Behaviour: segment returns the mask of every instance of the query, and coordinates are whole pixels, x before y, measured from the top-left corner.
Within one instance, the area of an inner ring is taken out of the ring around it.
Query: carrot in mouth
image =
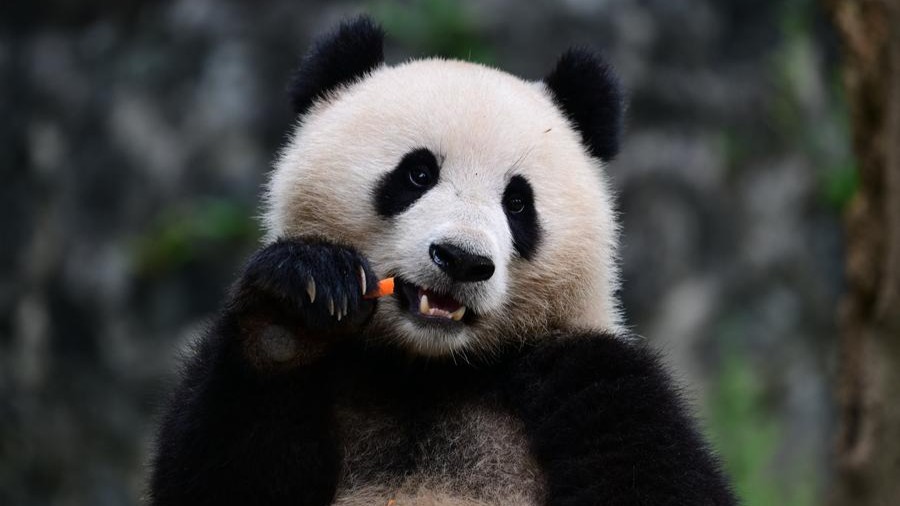
[[[378,283],[377,290],[371,292],[366,294],[363,298],[370,299],[374,299],[379,298],[390,295],[394,293],[394,277],[390,277],[379,281]]]

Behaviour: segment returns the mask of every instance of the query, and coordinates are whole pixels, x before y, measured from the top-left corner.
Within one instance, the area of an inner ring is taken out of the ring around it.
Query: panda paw
[[[350,332],[363,324],[374,309],[374,301],[363,298],[366,292],[377,285],[378,280],[365,258],[352,248],[315,240],[280,239],[256,252],[249,261],[233,295],[231,308],[253,320],[270,320],[275,324],[296,328],[306,334],[326,334],[339,331]]]

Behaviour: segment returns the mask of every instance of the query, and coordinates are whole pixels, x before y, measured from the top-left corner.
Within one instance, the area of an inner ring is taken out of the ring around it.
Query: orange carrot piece
[[[369,293],[365,295],[365,298],[370,299],[380,298],[386,296],[390,295],[394,293],[394,277],[390,277],[379,281],[377,290]]]

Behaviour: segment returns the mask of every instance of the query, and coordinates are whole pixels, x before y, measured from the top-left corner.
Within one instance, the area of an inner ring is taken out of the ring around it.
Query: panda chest
[[[337,398],[335,410],[342,461],[337,503],[344,506],[390,504],[398,506],[409,504],[449,505],[456,504],[527,505],[537,503],[541,487],[540,473],[529,452],[527,439],[520,421],[501,407],[490,394],[411,399],[379,398],[377,393],[369,392],[364,402],[357,393]]]

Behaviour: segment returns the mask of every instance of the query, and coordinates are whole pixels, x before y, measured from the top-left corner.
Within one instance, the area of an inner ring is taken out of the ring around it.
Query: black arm
[[[172,397],[160,429],[150,482],[150,503],[155,506],[194,505],[326,505],[334,498],[340,456],[332,432],[328,367],[330,343],[356,328],[371,313],[372,303],[362,299],[361,267],[369,287],[378,282],[364,258],[349,249],[318,242],[279,241],[261,250],[249,261],[219,319],[197,345],[185,367],[183,382]]]
[[[694,505],[715,506],[735,505],[736,501],[716,459],[695,427],[682,401],[655,354],[646,345],[603,334],[557,335],[533,348],[516,367],[507,392],[514,407],[524,419],[534,454],[547,478],[546,504],[556,506],[594,505],[615,506],[690,506]]]

